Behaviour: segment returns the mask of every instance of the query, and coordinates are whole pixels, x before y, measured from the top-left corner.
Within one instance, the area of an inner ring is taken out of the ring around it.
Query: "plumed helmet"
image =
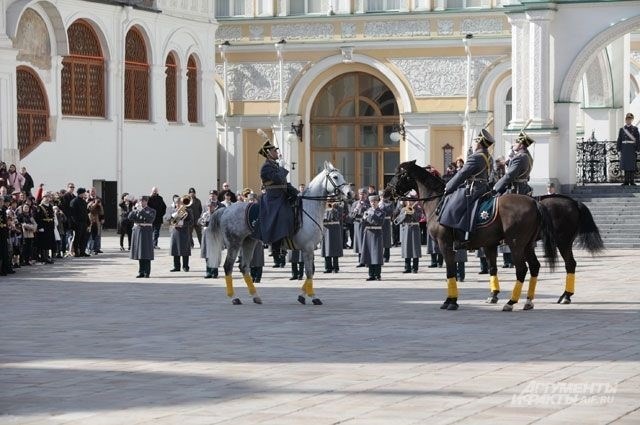
[[[278,149],[277,147],[271,144],[270,140],[266,140],[268,141],[265,141],[258,153],[264,157],[267,158],[268,156],[268,152],[273,149]]]
[[[487,148],[494,144],[495,140],[493,136],[486,129],[482,129],[478,135],[476,139],[478,143],[482,144],[483,146]]]
[[[517,143],[520,143],[527,147],[534,143],[535,141],[531,138],[523,131],[521,131],[516,140]]]

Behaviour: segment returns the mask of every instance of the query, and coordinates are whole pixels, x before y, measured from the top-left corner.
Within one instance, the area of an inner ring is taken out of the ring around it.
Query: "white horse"
[[[302,199],[302,224],[300,229],[292,238],[295,247],[303,252],[306,279],[301,288],[301,293],[298,297],[298,301],[302,304],[306,304],[306,297],[310,297],[313,305],[321,305],[322,301],[316,296],[313,287],[314,259],[314,250],[321,241],[323,233],[323,219],[326,201],[351,197],[350,188],[339,171],[330,162],[325,162],[324,168],[310,183],[304,192],[300,195]],[[242,304],[240,298],[236,296],[233,288],[232,269],[241,248],[242,250],[240,269],[254,303],[262,304],[249,272],[249,264],[256,244],[262,244],[262,242],[251,237],[252,232],[247,223],[246,216],[247,208],[253,204],[238,202],[227,207],[216,210],[213,214],[211,227],[215,240],[216,246],[227,246],[227,252],[224,268],[227,295],[235,305]]]

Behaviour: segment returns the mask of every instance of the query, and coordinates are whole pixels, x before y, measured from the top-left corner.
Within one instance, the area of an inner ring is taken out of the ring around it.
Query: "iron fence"
[[[619,154],[616,145],[616,141],[599,141],[593,136],[587,140],[583,139],[577,143],[576,149],[577,161],[576,171],[577,175],[577,182],[581,184],[596,183],[614,183],[623,181],[624,172],[620,170],[619,163]],[[640,158],[637,162],[636,170],[640,164]]]

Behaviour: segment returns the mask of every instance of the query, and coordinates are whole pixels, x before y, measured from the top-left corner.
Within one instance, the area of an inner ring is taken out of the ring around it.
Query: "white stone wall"
[[[70,180],[81,186],[90,186],[94,180],[118,181],[118,193],[127,192],[138,194],[149,193],[151,186],[158,186],[162,194],[184,194],[192,185],[204,199],[210,188],[217,186],[217,150],[215,117],[214,69],[216,24],[210,21],[213,8],[212,0],[191,1],[190,7],[183,9],[168,1],[163,2],[168,8],[165,13],[153,13],[117,6],[73,0],[59,0],[54,4],[47,2],[33,3],[30,7],[42,14],[50,29],[53,48],[52,69],[43,71],[36,68],[46,88],[49,101],[52,141],[43,143],[20,163],[28,168],[36,181],[46,183],[49,190],[61,189]],[[103,42],[103,51],[106,58],[106,118],[86,118],[62,116],[60,108],[60,72],[62,57],[60,53],[66,45],[66,28],[78,19],[85,19],[93,24]],[[150,122],[137,122],[123,120],[124,37],[133,25],[142,30],[148,43],[150,70]],[[178,92],[178,123],[167,124],[165,116],[165,58],[170,51],[175,51],[179,60],[179,74],[182,79]],[[186,88],[186,63],[190,54],[197,56],[199,68],[199,123],[187,123]],[[15,122],[14,106],[4,101],[0,105],[0,143],[4,151],[15,150],[15,126],[11,127],[11,121]],[[14,63],[3,61],[0,71],[0,98],[15,99],[15,84],[5,84],[16,76],[9,75],[16,65],[32,65],[18,61]],[[16,28],[23,2],[16,2],[11,6],[7,5],[7,29],[11,38],[11,30]],[[0,48],[0,57],[10,57],[14,50]],[[56,27],[56,13],[63,26],[63,31]]]

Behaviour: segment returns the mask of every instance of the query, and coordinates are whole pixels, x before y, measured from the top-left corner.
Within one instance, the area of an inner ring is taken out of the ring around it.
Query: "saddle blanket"
[[[253,203],[248,205],[245,211],[245,221],[251,232],[251,237],[255,239],[261,240],[260,219],[259,220],[260,212],[260,203]],[[302,222],[302,217],[301,215],[302,209],[300,204],[294,208],[294,235],[300,229]],[[294,245],[291,237],[286,237],[284,241],[288,249],[297,249]]]
[[[479,200],[475,210],[476,212],[474,218],[475,224],[475,228],[479,228],[487,226],[491,224],[495,219],[497,215],[498,207],[498,198],[493,196],[489,196],[488,198],[482,198]]]

